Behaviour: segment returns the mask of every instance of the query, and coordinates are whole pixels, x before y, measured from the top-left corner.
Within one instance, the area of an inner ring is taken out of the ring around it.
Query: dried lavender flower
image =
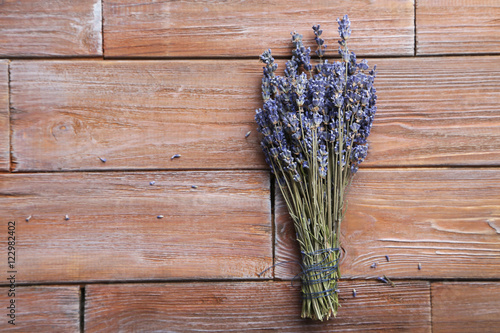
[[[340,61],[328,62],[324,57],[326,48],[320,24],[312,27],[315,36],[316,52],[320,62],[313,67],[311,63],[311,49],[303,44],[303,36],[295,31],[291,33],[292,57],[286,63],[283,76],[277,75],[277,65],[269,48],[259,57],[263,63],[262,92],[263,102],[262,107],[256,110],[255,119],[262,137],[261,144],[265,159],[275,176],[294,223],[302,255],[302,293],[304,298],[302,312],[302,317],[324,320],[336,315],[338,306],[337,282],[340,277],[338,266],[340,255],[340,225],[345,212],[345,194],[353,176],[367,156],[369,136],[376,111],[375,66],[371,70],[365,60],[358,62],[355,54],[348,49],[347,42],[351,36],[350,19],[346,15],[338,21]]]

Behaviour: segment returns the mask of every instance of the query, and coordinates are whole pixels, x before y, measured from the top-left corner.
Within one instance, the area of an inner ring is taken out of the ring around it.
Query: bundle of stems
[[[373,85],[375,74],[375,67],[370,71],[366,61],[357,62],[355,54],[348,49],[347,41],[351,33],[349,20],[346,14],[342,19],[338,19],[340,37],[339,44],[340,61],[330,63],[323,58],[326,47],[319,24],[313,26],[319,62],[313,69],[310,57],[310,48],[304,48],[301,35],[292,31],[293,56],[286,64],[284,76],[276,75],[277,66],[269,48],[260,58],[264,63],[262,85],[263,107],[256,110],[256,120],[259,132],[263,134],[261,145],[267,162],[275,176],[293,221],[302,256],[300,277],[303,298],[302,317],[323,320],[336,316],[339,305],[337,284],[340,277],[339,264],[341,251],[340,230],[346,207],[345,195],[359,164],[365,159],[368,149],[367,140],[376,111],[376,90]]]

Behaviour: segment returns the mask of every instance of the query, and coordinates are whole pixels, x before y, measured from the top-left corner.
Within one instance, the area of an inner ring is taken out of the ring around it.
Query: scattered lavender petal
[[[389,282],[383,277],[377,277],[377,280],[384,283],[388,284]]]

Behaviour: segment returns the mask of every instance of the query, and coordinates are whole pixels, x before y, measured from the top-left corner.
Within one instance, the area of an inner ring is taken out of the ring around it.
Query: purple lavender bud
[[[343,15],[345,16],[341,19],[337,19],[338,25],[339,25],[338,29],[340,36],[343,41],[345,41],[350,37],[351,33],[350,25],[350,21],[348,17],[348,15]]]

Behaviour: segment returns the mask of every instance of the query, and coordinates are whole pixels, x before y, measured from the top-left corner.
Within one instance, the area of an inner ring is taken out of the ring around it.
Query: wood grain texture
[[[10,57],[27,56],[97,56],[102,55],[102,17],[100,0],[81,0],[77,1],[67,0],[25,0],[21,1],[9,0],[2,0],[0,4],[0,52],[0,56]]]
[[[431,284],[432,292],[432,323],[434,332],[444,332],[456,333],[465,332],[498,332],[500,325],[500,282],[437,282]]]
[[[11,63],[13,167],[15,171],[55,170],[221,168],[232,169],[265,168],[253,117],[255,109],[261,106],[260,88],[261,66],[257,61],[231,61],[228,73],[228,61],[197,60],[197,61],[16,61]],[[365,166],[500,165],[500,90],[500,57],[444,57],[427,58],[371,59],[370,64],[377,64],[378,111],[370,140],[371,146]],[[182,154],[180,159],[170,160],[174,154]],[[103,164],[98,157],[108,158]],[[244,138],[249,130],[253,134]]]
[[[272,264],[272,237],[269,177],[266,171],[226,172],[77,173],[0,174],[0,217],[16,221],[17,243],[19,282],[90,281],[116,281],[172,279],[257,278],[257,274]],[[8,261],[4,250],[0,255],[0,260]],[[24,220],[31,215],[29,222]]]
[[[412,281],[400,281],[395,288],[372,281],[344,281],[340,283],[342,306],[337,317],[327,322],[314,322],[300,318],[300,308],[301,300],[299,288],[291,286],[289,282],[193,283],[137,285],[133,284],[113,285],[92,285],[87,288],[86,300],[85,327],[87,332],[130,332],[140,331],[198,332],[202,331],[233,332],[260,331],[287,332],[350,332],[354,331],[393,332],[409,331],[414,332],[430,332],[430,311],[429,286],[428,282]],[[352,288],[357,289],[357,298],[352,298]]]
[[[104,52],[106,57],[203,57],[220,56],[224,57],[247,56],[257,56],[270,47],[276,55],[290,55],[290,32],[294,30],[304,35],[307,45],[314,45],[312,25],[321,23],[330,54],[337,53],[337,45],[338,35],[336,18],[348,13],[352,22],[353,33],[351,46],[357,54],[370,55],[414,55],[414,15],[413,0],[352,1],[344,0],[334,2],[303,1],[292,4],[285,0],[273,1],[268,0],[250,1],[164,1],[147,3],[135,0],[104,1]]]
[[[416,0],[416,24],[417,54],[464,54],[487,53],[500,53],[500,3],[496,0]]]
[[[458,57],[395,59],[371,59],[370,64],[377,64],[378,75],[376,79],[378,111],[369,140],[370,149],[364,166],[408,166],[499,165],[500,157],[500,92],[500,57]]]
[[[347,213],[342,226],[342,244],[345,250],[340,269],[344,277],[373,277],[385,275],[398,278],[500,278],[500,169],[465,169],[381,169],[361,170],[356,174],[348,199]],[[276,261],[281,262],[299,259],[293,226],[283,201],[278,197],[276,207]],[[297,274],[298,268],[295,263],[276,265],[276,277],[290,279]],[[377,269],[369,268],[373,263],[377,263]],[[390,261],[386,260],[385,255],[389,255]],[[422,268],[418,269],[419,262]]]
[[[5,332],[40,332],[54,333],[59,332],[76,333],[80,332],[80,317],[79,313],[80,301],[80,288],[77,286],[16,286],[14,298],[8,297],[9,287],[4,287],[0,288],[0,301],[2,305],[2,320],[0,320],[0,331]],[[10,299],[15,299],[15,325],[8,324],[8,320],[13,320],[6,315],[11,312],[5,308],[11,304]]]
[[[118,169],[241,168],[266,168],[259,146],[253,111],[259,106],[260,68],[257,61],[238,62],[229,69],[227,61],[175,61],[171,62],[153,61],[87,61],[73,62],[62,61],[58,62],[13,62],[12,67],[12,103],[13,145],[17,148],[12,159],[16,170]],[[180,154],[182,158],[170,159],[174,154]],[[105,157],[108,162],[102,163],[98,157]],[[246,139],[245,134],[252,130],[252,134]]]
[[[9,113],[9,76],[8,72],[9,62],[5,60],[0,60],[0,171],[8,171],[10,168],[10,136]]]

